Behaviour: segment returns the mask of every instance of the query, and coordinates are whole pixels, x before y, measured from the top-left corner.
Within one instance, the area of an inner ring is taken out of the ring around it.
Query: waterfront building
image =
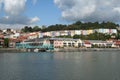
[[[63,47],[61,48],[66,47],[82,47],[83,45],[82,40],[78,39],[66,38],[52,38],[49,40],[53,40],[53,44],[55,48],[60,48]]]
[[[9,47],[11,48],[15,48],[17,43],[20,43],[26,41],[28,38],[28,36],[20,36],[17,38],[9,38]]]
[[[63,39],[59,38],[51,38],[50,41],[52,45],[53,43],[54,48],[62,48],[63,46]]]
[[[16,44],[16,48],[30,49],[32,50],[33,49],[40,49],[49,50],[53,50],[53,45],[51,43],[49,38],[37,38],[35,39],[30,39]]]
[[[112,44],[114,43],[105,41],[99,40],[90,40],[88,41],[92,44],[92,48],[93,47],[106,48],[104,47],[108,48],[106,47],[112,47]]]
[[[82,40],[78,39],[65,38],[64,40],[63,38],[63,47],[83,47],[83,43]]]
[[[2,35],[0,35],[0,48],[3,47],[4,47],[4,36]]]
[[[114,41],[115,48],[116,47],[120,48],[120,40],[118,40]]]
[[[20,43],[21,42],[20,39],[15,39],[11,38],[10,40],[9,38],[9,47],[11,48],[15,48],[16,47],[16,43]]]

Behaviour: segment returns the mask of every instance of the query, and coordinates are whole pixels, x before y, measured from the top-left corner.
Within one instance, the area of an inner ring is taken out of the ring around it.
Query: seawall
[[[86,51],[120,51],[120,48],[58,48],[53,51],[60,52],[73,52]]]
[[[17,53],[18,51],[18,53],[22,52],[26,52],[26,49],[22,49],[10,48],[0,48],[0,53]]]
[[[120,51],[120,48],[54,48],[56,49],[52,50],[52,52],[74,52],[87,51]],[[34,52],[34,50],[32,51],[28,51],[27,49],[23,49],[9,48],[0,48],[0,53],[16,53],[29,52]],[[42,50],[41,52],[43,52]],[[50,52],[49,50],[48,52]]]

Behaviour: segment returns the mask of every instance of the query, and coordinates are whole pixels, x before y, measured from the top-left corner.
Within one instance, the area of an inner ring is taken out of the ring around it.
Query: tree
[[[75,35],[74,34],[73,39],[79,39],[80,37],[80,35]]]
[[[41,31],[41,27],[40,29],[39,26],[34,26],[33,29],[33,31]]]
[[[4,40],[4,47],[8,48],[9,46],[9,40],[10,39],[6,38]]]

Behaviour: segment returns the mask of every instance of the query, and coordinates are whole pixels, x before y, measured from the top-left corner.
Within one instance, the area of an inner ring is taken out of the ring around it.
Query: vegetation
[[[32,27],[25,26],[25,27],[21,29],[21,32],[26,32],[24,33],[29,32],[41,31],[41,27],[40,29],[39,26],[36,26],[32,28]]]
[[[83,40],[106,40],[111,38],[111,36],[107,34],[99,33],[95,32],[95,33],[88,35],[74,35],[73,38],[75,39],[79,39],[79,38]],[[115,36],[116,38],[116,35]]]
[[[9,47],[9,40],[10,39],[6,38],[4,40],[4,47],[7,48]]]
[[[62,36],[57,36],[57,38],[73,38],[69,35],[70,36],[64,36],[66,35]]]
[[[41,28],[38,26],[32,27],[34,28],[26,26],[22,29],[22,32],[32,32],[39,31],[46,32],[53,31],[68,30],[83,30],[98,29],[102,28],[107,29],[105,28],[113,29],[117,29],[118,30],[118,34],[117,35],[115,34],[111,35],[116,37],[114,38],[120,39],[120,32],[117,28],[119,27],[119,25],[112,22],[100,22],[102,23],[96,22],[92,22],[94,23],[90,22],[85,23],[78,21],[74,23],[69,25],[55,24],[57,25],[51,25],[47,27],[43,25]],[[111,36],[107,34],[104,34],[95,32],[95,33],[88,35],[84,36],[86,35],[74,35],[73,38],[75,39],[79,38],[83,39],[87,39],[91,40],[89,39],[94,40],[105,40],[111,38]],[[64,38],[71,38],[71,36],[57,36],[61,38],[61,37]],[[48,37],[47,35],[46,37]]]
[[[103,28],[116,29],[119,25],[112,22],[101,22],[103,23],[96,22],[92,23],[92,22],[83,23],[79,21],[78,21],[74,23],[69,25],[55,24],[57,25],[51,25],[47,27],[46,26],[42,26],[41,28],[38,26],[32,27],[34,28],[26,26],[22,29],[22,32],[29,32],[40,31],[44,32],[51,31],[67,30],[83,30],[94,29]]]

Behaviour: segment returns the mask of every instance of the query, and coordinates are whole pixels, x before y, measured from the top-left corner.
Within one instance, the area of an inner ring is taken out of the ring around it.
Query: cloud
[[[54,2],[58,7],[61,10],[62,18],[68,21],[75,21],[79,20],[87,22],[89,21],[91,22],[100,21],[98,22],[105,21],[109,21],[116,22],[120,21],[120,0],[54,0]]]
[[[33,0],[33,1],[34,6],[37,2],[37,0]]]
[[[0,24],[24,24],[22,25],[37,23],[35,22],[39,21],[39,18],[37,17],[30,18],[24,15],[26,4],[27,0],[0,0],[0,8],[3,8],[5,14],[5,16],[1,17],[0,20]],[[2,6],[3,4],[3,7]]]
[[[40,20],[37,16],[33,18],[32,17],[29,23],[34,23]]]
[[[25,16],[15,16],[17,17],[13,16],[12,17],[10,16],[5,16],[1,18],[0,19],[0,23],[5,24],[25,24],[23,25],[27,24],[30,25],[28,24],[32,24],[40,20],[39,19],[38,17],[29,18]],[[15,17],[15,18],[14,19],[14,17]]]
[[[2,0],[0,0],[0,12],[1,10],[2,4]]]
[[[28,0],[4,0],[4,10],[7,15],[13,15],[11,16],[15,15],[19,15],[24,11],[26,2]]]

